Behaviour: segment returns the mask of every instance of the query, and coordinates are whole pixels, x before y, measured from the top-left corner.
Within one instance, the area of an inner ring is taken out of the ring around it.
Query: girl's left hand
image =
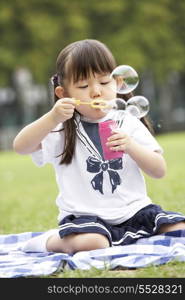
[[[122,151],[127,152],[131,145],[132,140],[126,133],[119,131],[115,131],[107,140],[106,146],[110,147],[110,150],[115,151]]]

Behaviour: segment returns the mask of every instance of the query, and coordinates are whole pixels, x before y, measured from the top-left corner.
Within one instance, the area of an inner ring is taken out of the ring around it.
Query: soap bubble
[[[112,109],[117,110],[125,110],[127,105],[126,101],[125,100],[120,98],[117,98],[109,101],[107,101],[107,105],[103,108],[101,109],[102,111],[107,113],[109,111]]]
[[[146,116],[149,111],[149,100],[142,96],[135,96],[131,98],[127,101],[127,109],[126,107],[127,112],[128,112],[134,116],[138,117],[136,118],[141,118],[145,116]]]
[[[115,105],[112,105],[113,110],[114,109],[120,111],[120,113],[124,110],[128,113],[132,114],[131,115],[136,117],[140,119],[141,118],[147,115],[148,112],[150,107],[148,99],[143,96],[133,96],[126,102],[124,99],[118,98],[110,102]]]
[[[127,102],[123,99],[119,98],[116,98],[115,101],[115,109],[120,110],[125,110],[127,106]]]
[[[132,97],[126,102],[124,99],[118,98],[108,101],[107,102],[106,106],[101,108],[102,111],[106,113],[107,113],[111,110],[114,110],[119,111],[119,115],[120,115],[124,112],[125,114],[125,111],[133,116],[134,116],[140,119],[141,118],[145,116],[146,116],[149,111],[149,107],[150,108],[148,99],[143,96],[135,96],[133,97]]]
[[[127,112],[131,114],[131,115],[136,117],[139,118],[140,114],[140,110],[138,109],[139,108],[134,105],[129,105],[127,108]]]
[[[133,91],[137,86],[139,82],[138,74],[137,73],[131,66],[125,65],[120,65],[113,70],[110,76],[110,77],[115,79],[116,81],[116,90],[115,88],[116,93],[121,94],[127,94]]]

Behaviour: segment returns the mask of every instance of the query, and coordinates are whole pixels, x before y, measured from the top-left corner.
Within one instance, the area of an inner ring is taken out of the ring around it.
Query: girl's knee
[[[182,222],[179,222],[175,224],[165,224],[161,226],[158,233],[163,233],[172,231],[181,230],[185,230],[185,221],[180,221]]]
[[[101,234],[91,233],[84,233],[80,234],[76,234],[76,235],[73,240],[73,249],[74,253],[77,252],[82,251],[86,251],[98,249],[108,248],[110,245],[108,240],[107,237]]]
[[[105,236],[101,234],[91,233],[81,233],[77,234],[72,234],[68,235],[63,238],[61,238],[58,236],[52,236],[48,239],[47,244],[47,249],[48,251],[57,252],[62,252],[66,253],[71,254],[81,251],[86,251],[98,249],[108,248],[110,245],[108,240]]]

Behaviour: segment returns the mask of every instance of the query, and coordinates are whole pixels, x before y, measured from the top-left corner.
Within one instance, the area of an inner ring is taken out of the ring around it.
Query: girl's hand
[[[153,178],[160,178],[164,176],[166,172],[166,164],[164,159],[162,155],[156,151],[154,151],[138,143],[132,138],[123,132],[119,130],[115,130],[112,135],[108,138],[107,146],[110,147],[111,150],[116,151],[123,151],[129,155],[136,163],[140,169]]]
[[[132,139],[126,134],[124,132],[118,131],[114,131],[112,135],[108,138],[108,142],[106,144],[109,148],[110,146],[110,150],[117,151],[122,151],[127,152],[130,147],[132,143]]]
[[[72,118],[74,112],[75,106],[75,100],[71,98],[62,98],[57,101],[51,110],[50,113],[53,119],[56,123],[57,124],[61,122],[64,122],[69,119]]]

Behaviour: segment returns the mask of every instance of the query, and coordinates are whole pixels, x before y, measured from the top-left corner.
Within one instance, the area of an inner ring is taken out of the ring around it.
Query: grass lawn
[[[17,233],[31,231],[44,231],[57,226],[57,219],[58,211],[55,204],[55,200],[57,193],[57,189],[54,172],[50,165],[40,168],[36,167],[29,156],[21,156],[12,152],[0,152],[0,189],[1,211],[0,234]],[[185,207],[184,203],[185,199],[184,169],[185,161],[185,132],[175,133],[158,136],[157,138],[164,150],[164,155],[166,159],[168,168],[168,172],[165,178],[161,179],[152,179],[146,176],[146,180],[148,188],[148,195],[152,198],[154,203],[161,205],[166,210],[178,211],[185,214]],[[113,271],[107,270],[100,270],[92,269],[88,271],[84,271],[78,270],[61,272],[55,276],[60,277],[137,277],[135,278],[143,277],[147,278],[152,277],[173,277],[185,277],[185,263],[173,262],[165,265],[156,267],[152,266],[147,268],[134,270],[117,270]]]

